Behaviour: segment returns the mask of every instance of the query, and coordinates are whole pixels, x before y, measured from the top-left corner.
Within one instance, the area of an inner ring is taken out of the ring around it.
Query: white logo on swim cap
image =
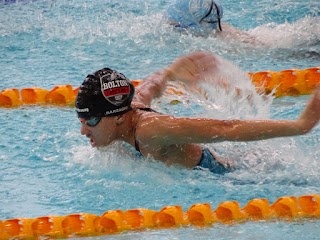
[[[100,78],[101,86],[101,90],[103,95],[107,101],[116,106],[120,105],[129,97],[130,93],[130,86],[127,79],[117,79],[117,74],[115,73],[111,73],[113,74],[108,74],[104,75]]]
[[[79,108],[74,109],[78,112],[89,112],[89,108],[85,108],[81,109]]]

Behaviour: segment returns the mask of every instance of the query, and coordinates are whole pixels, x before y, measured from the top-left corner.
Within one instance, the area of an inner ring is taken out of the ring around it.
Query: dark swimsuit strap
[[[140,149],[138,141],[136,139],[136,127],[134,127],[134,140],[135,148],[139,153],[140,151]],[[148,112],[151,112],[160,113],[156,111],[151,108],[147,107],[143,107],[145,108],[133,108],[133,110],[140,110]]]

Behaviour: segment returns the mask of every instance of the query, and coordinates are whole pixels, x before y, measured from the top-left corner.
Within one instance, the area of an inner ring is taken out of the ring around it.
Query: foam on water
[[[273,23],[269,23],[255,28],[249,31],[253,35],[257,37],[268,46],[272,48],[300,48],[298,47],[308,48],[319,45],[320,41],[320,16],[313,17],[307,16],[307,17],[300,19],[295,22],[291,23],[286,22],[282,24]]]

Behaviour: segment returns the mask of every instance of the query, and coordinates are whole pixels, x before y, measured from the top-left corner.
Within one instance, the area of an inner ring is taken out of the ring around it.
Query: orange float
[[[263,92],[267,94],[273,93],[275,97],[290,96],[296,96],[309,94],[312,92],[316,85],[320,83],[320,67],[314,67],[302,70],[296,69],[283,70],[278,72],[272,71],[264,71],[253,73],[248,73],[253,83],[259,92]],[[1,90],[0,95],[0,107],[7,108],[17,107],[24,104],[31,105],[43,105],[43,104],[59,106],[68,106],[73,107],[74,103],[79,87],[74,88],[70,85],[59,85],[50,90],[43,89],[36,87],[24,88],[19,91],[17,88]],[[176,95],[180,95],[185,93],[169,85],[165,93]],[[132,82],[135,87],[139,85],[142,80],[132,80]]]
[[[320,217],[320,195],[314,194],[297,197],[291,196],[279,197],[271,206],[267,199],[251,199],[242,209],[237,201],[226,201],[219,204],[214,211],[209,203],[199,203],[192,205],[185,213],[181,206],[165,206],[159,211],[141,208],[128,210],[124,211],[120,210],[110,210],[105,212],[100,216],[88,213],[82,213],[70,214],[66,216],[44,216],[33,219],[31,218],[17,218],[0,221],[0,239],[4,240],[15,239],[39,239],[43,238],[55,239],[116,234],[125,231],[149,229],[170,228],[185,227],[191,225],[200,227],[211,226],[216,223],[229,224],[241,223],[252,220],[262,220],[266,221],[303,219]]]

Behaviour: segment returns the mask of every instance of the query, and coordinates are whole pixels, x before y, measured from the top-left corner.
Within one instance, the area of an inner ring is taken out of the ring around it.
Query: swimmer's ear
[[[124,121],[124,116],[123,115],[119,115],[115,117],[116,119],[116,125],[121,125]]]

